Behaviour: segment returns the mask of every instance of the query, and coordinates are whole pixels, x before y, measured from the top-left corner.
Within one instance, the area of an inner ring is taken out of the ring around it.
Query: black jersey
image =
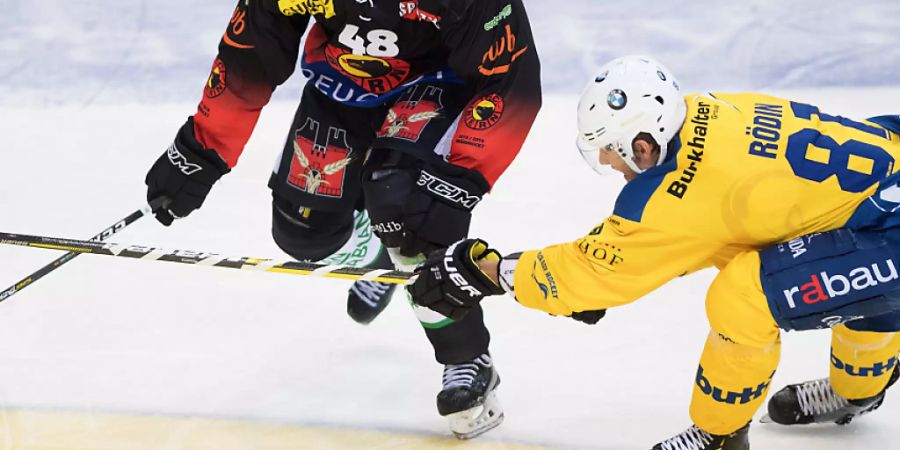
[[[382,106],[412,84],[437,80],[469,85],[473,93],[471,103],[459,119],[449,162],[479,171],[492,184],[517,154],[540,106],[540,66],[522,0],[240,0],[220,43],[219,54],[214,63],[195,122],[197,138],[203,144],[216,150],[231,167],[235,164],[257,120],[259,111],[268,101],[274,88],[285,81],[295,70],[304,33],[308,32],[299,69],[314,87],[337,103],[358,107]]]

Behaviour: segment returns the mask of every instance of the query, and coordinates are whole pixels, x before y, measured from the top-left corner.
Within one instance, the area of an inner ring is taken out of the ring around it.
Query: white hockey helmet
[[[681,130],[686,114],[686,105],[677,82],[669,70],[652,58],[632,55],[618,58],[608,63],[599,70],[599,75],[588,84],[581,97],[578,107],[578,131],[577,146],[586,162],[597,172],[604,173],[598,159],[600,149],[616,151],[630,168],[637,173],[643,172],[634,161],[632,142],[639,133],[649,133],[660,147],[658,166],[667,156],[667,143]]]

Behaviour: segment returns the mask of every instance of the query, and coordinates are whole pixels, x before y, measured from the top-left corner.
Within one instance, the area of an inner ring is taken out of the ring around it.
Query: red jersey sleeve
[[[239,157],[255,126],[261,110],[269,101],[276,86],[282,84],[293,72],[298,56],[301,38],[309,22],[308,15],[279,10],[274,0],[239,1],[220,41],[217,55],[203,91],[203,96],[194,119],[196,139],[206,148],[212,148],[231,167],[236,165]]]
[[[449,163],[479,171],[492,186],[517,155],[533,123],[541,104],[540,64],[525,9],[521,0],[458,0],[468,4],[460,14],[442,23],[445,42],[450,49],[450,66],[456,74],[475,87],[475,93],[460,117],[451,148]]]

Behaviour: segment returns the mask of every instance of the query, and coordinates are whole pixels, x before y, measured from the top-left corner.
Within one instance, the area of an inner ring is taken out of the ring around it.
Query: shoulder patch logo
[[[501,119],[504,109],[504,102],[502,97],[497,94],[491,94],[480,98],[470,104],[466,109],[464,113],[464,122],[467,127],[476,130],[485,130],[495,125]]]
[[[208,78],[207,84],[204,90],[205,96],[208,98],[215,98],[222,94],[226,88],[226,68],[221,59],[217,58],[214,63]]]

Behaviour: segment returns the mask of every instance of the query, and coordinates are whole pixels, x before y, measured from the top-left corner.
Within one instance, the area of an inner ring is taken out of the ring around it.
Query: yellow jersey
[[[900,136],[875,122],[861,122],[827,114],[810,105],[756,93],[690,95],[686,97],[687,111],[684,125],[670,146],[669,155],[663,163],[640,174],[624,187],[616,201],[614,213],[586,236],[576,241],[525,252],[519,257],[512,279],[517,300],[524,305],[558,315],[613,307],[634,301],[675,277],[708,267],[724,267],[738,252],[765,247],[807,234],[838,228],[845,225],[859,205],[876,190],[880,181],[895,172],[895,163],[900,157]]]

